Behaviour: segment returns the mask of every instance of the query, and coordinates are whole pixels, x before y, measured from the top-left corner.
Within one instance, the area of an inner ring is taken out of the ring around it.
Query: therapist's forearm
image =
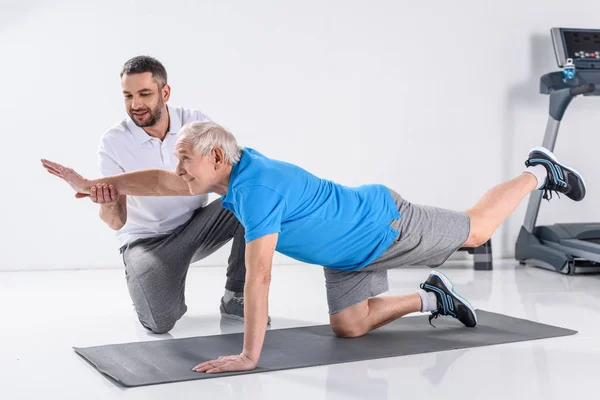
[[[137,171],[125,173],[117,175],[104,177],[100,179],[90,180],[90,187],[100,183],[109,185],[113,185],[117,192],[122,195],[143,196],[181,196],[190,195],[189,189],[186,183],[172,171],[157,169],[146,169]]]
[[[256,363],[259,360],[265,337],[268,320],[268,297],[270,282],[270,277],[262,276],[253,276],[249,274],[246,279],[244,290],[244,348],[243,353]]]

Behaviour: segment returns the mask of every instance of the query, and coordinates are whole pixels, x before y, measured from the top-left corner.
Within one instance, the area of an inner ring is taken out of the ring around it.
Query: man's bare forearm
[[[108,176],[100,179],[90,180],[90,188],[99,183],[113,185],[117,192],[124,195],[141,196],[184,196],[191,195],[188,187],[181,177],[177,176],[175,172],[166,170],[156,169],[147,169],[145,170],[135,171],[112,176]]]
[[[268,297],[270,282],[270,276],[266,276],[262,274],[256,274],[248,273],[244,289],[244,313],[245,317],[244,338],[244,348],[243,353],[253,361],[258,362],[264,342],[268,320]]]
[[[127,213],[125,200],[127,196],[121,196],[122,200],[119,201],[115,203],[107,204],[102,204],[100,208],[100,217],[111,229],[116,230],[120,230],[125,224],[127,220]],[[123,201],[124,204],[120,203]]]

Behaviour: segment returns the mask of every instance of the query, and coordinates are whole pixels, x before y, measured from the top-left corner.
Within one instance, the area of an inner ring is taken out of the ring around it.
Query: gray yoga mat
[[[426,315],[401,318],[360,338],[344,339],[336,337],[328,325],[268,330],[260,361],[254,371],[214,374],[197,373],[190,370],[203,361],[239,353],[242,347],[243,333],[109,345],[73,349],[100,371],[124,386],[128,387],[220,377],[357,361],[466,348],[570,335],[578,332],[499,314],[478,310],[478,325],[474,328],[466,328],[453,318],[439,318],[433,321],[436,328],[430,326]]]

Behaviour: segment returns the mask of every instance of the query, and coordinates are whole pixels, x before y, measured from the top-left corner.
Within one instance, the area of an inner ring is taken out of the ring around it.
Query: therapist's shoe
[[[244,322],[244,296],[243,292],[238,292],[227,302],[224,301],[224,297],[221,298],[220,311],[222,317],[225,318],[241,321]],[[268,324],[271,324],[271,319],[272,318],[268,317]]]

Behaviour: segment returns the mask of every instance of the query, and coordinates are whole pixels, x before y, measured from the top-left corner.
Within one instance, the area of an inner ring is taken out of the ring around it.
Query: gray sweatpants
[[[235,216],[221,206],[221,198],[196,211],[190,219],[171,233],[167,235],[137,240],[121,248],[125,270],[128,289],[141,324],[152,332],[161,333],[168,332],[187,310],[184,294],[186,277],[190,263],[204,258],[219,249],[233,238],[233,244],[228,263],[226,289],[236,292],[243,291],[245,279],[245,246],[244,229]]]
[[[388,290],[387,270],[412,265],[426,265],[432,267],[436,267],[442,264],[464,244],[470,233],[470,216],[464,212],[414,204],[407,201],[394,191],[389,189],[391,195],[400,213],[401,218],[391,221],[390,226],[399,232],[397,238],[381,256],[369,265],[357,271],[343,271],[324,267],[329,313],[333,314],[384,292]]]

